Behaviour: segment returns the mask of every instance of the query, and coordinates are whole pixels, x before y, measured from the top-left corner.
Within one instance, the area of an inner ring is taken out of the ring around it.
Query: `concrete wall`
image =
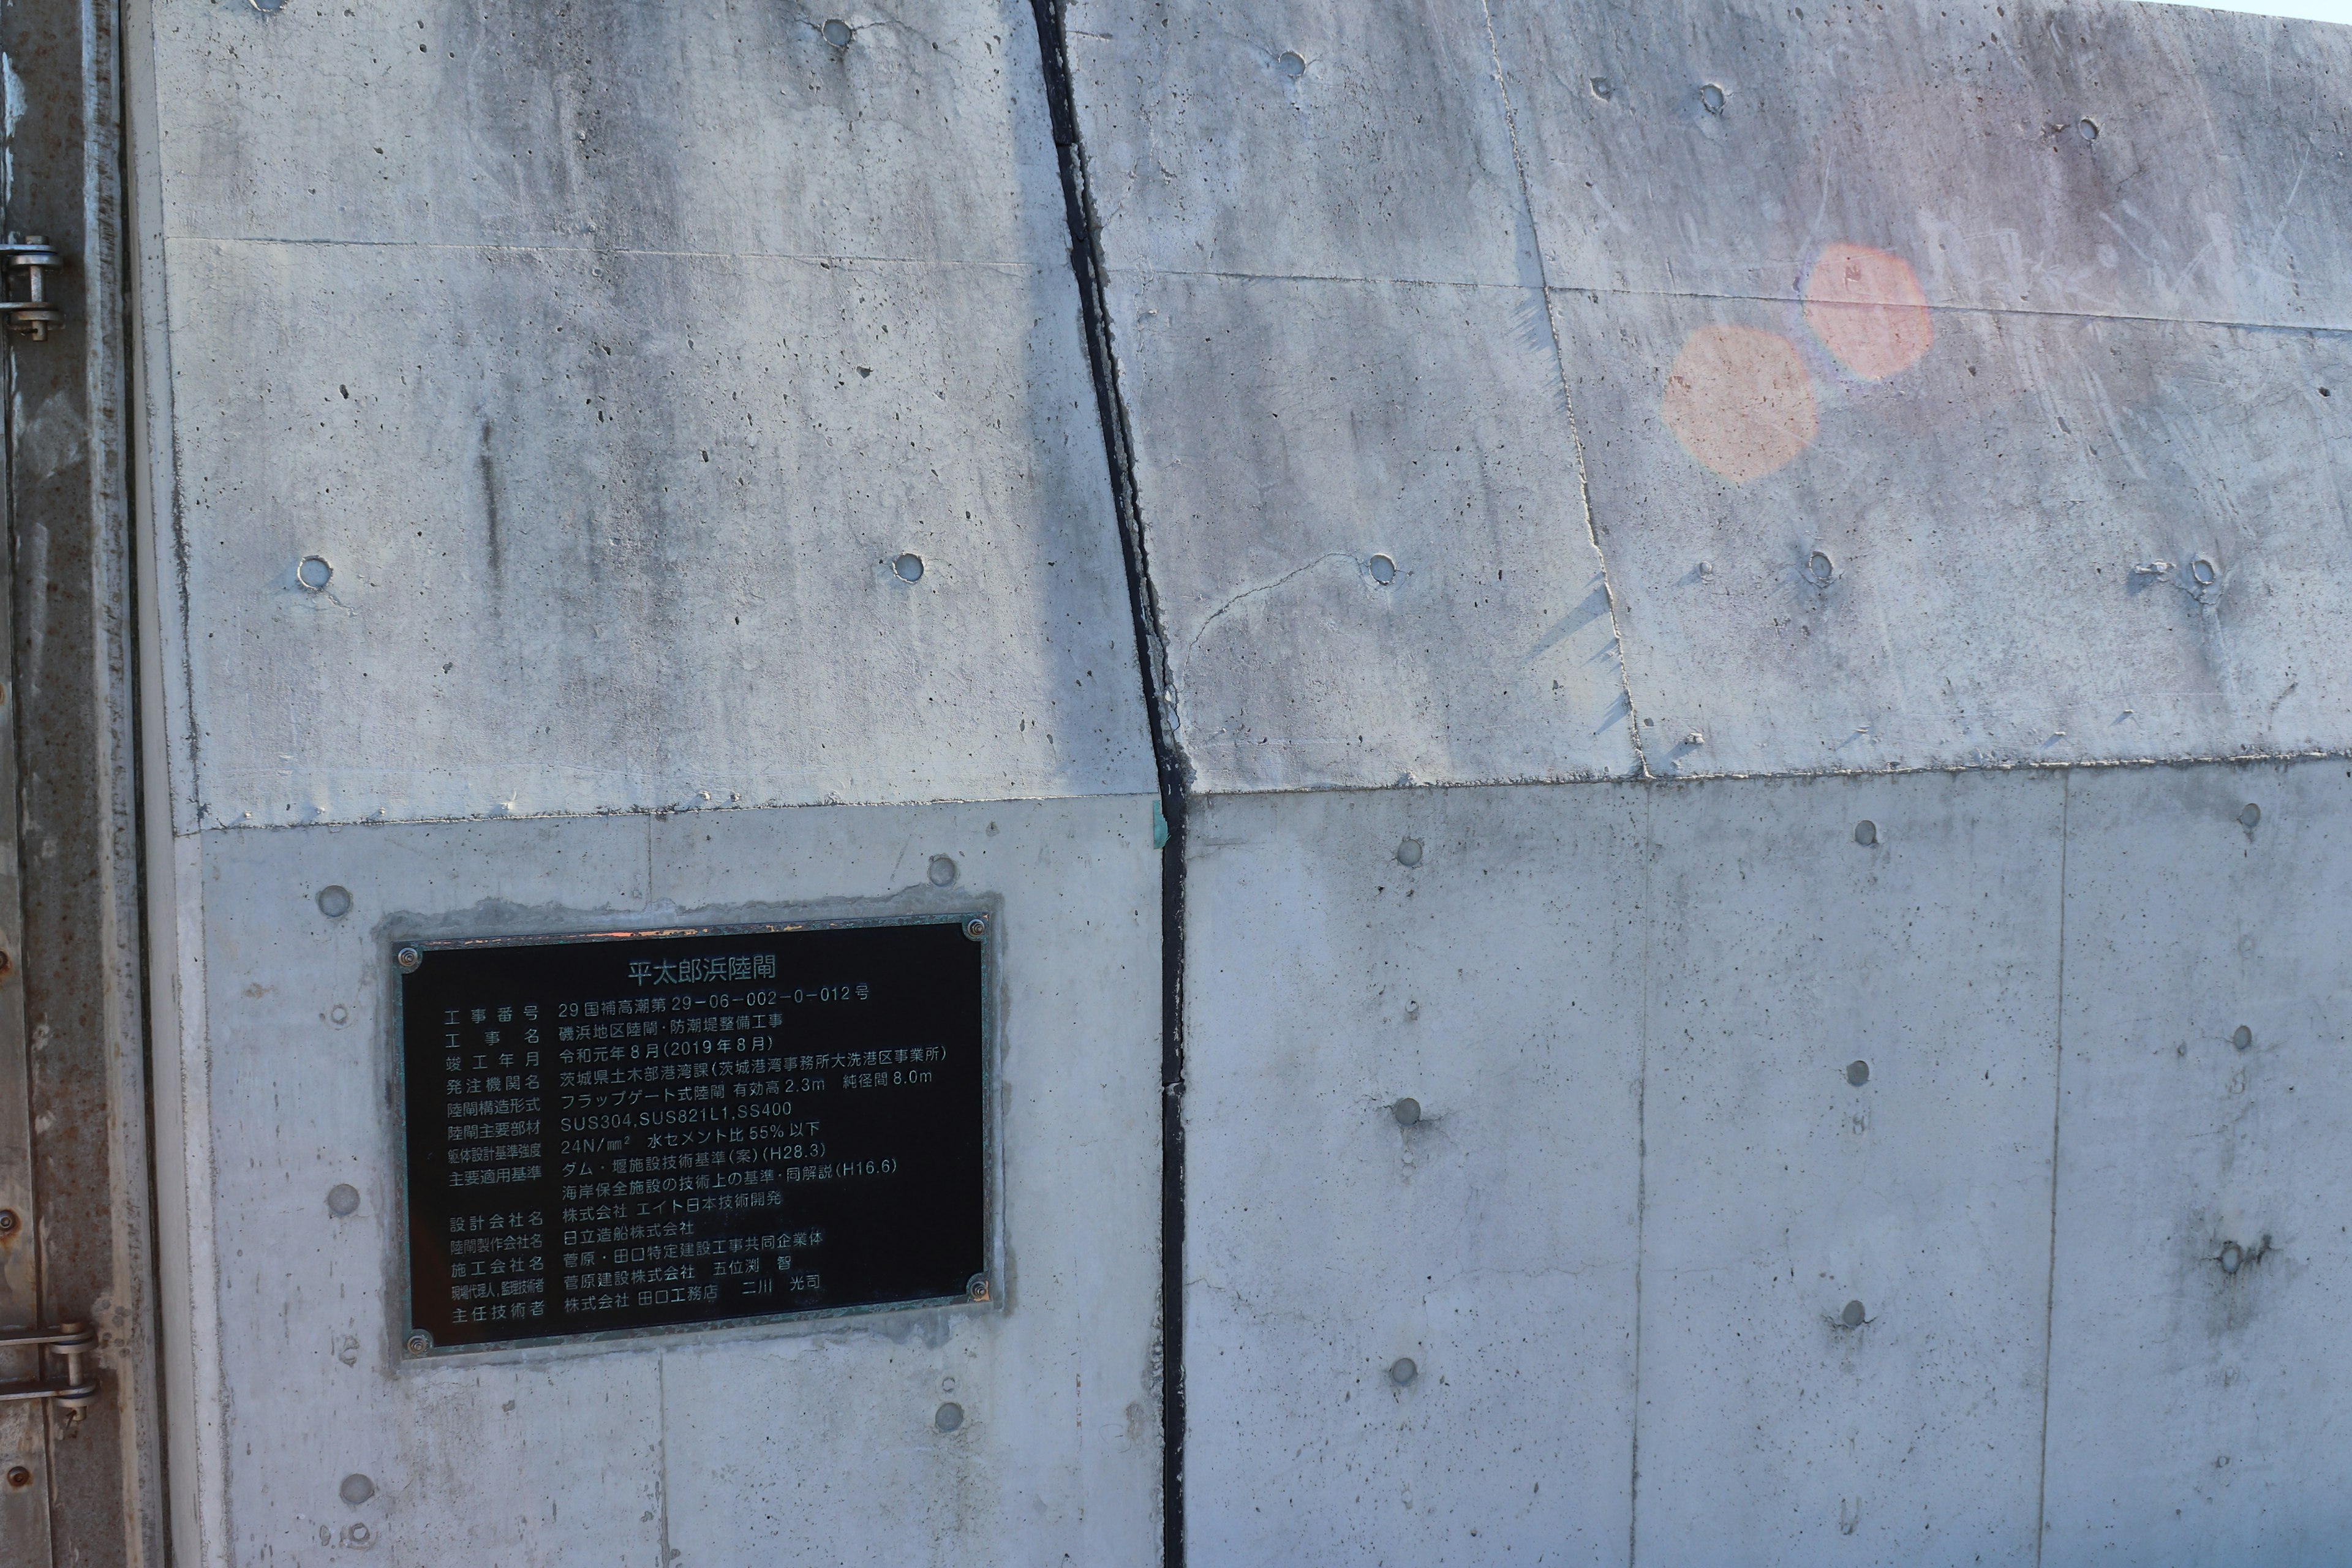
[[[337,1563],[362,1547],[404,1563],[1149,1562],[1158,1544],[1159,911],[1152,759],[1034,28],[1025,4],[852,10],[845,45],[803,6],[389,11],[291,0],[283,9],[156,0],[134,28],[147,467],[152,899],[166,1198],[177,1559],[187,1565]],[[411,1363],[398,1354],[395,1100],[386,942],[416,931],[542,931],[647,921],[964,907],[999,903],[1001,1304],[670,1342]],[[362,1194],[348,1218],[325,1206],[339,1182]],[[332,883],[354,900],[336,921],[315,900]],[[297,576],[310,555],[333,571],[318,592]]]
[[[2352,1409],[2323,1366],[2347,1275],[2324,1110],[2348,1085],[2327,1000],[2346,981],[2327,846],[2347,830],[2342,465],[2352,35],[2160,6],[1484,4],[1189,5],[1080,0],[1070,44],[1192,822],[1185,872],[1185,1531],[1197,1562],[2326,1561],[2342,1537],[2331,1432]]]
[[[2342,1224],[2339,859],[2352,820],[2344,494],[2352,34],[2200,12],[2116,6],[1069,0],[1058,43],[1009,2],[832,13],[793,5],[415,16],[152,1],[134,27],[149,531],[150,765],[178,1552],[188,1563],[330,1562],[356,1543],[428,1562],[1153,1562],[1166,1456],[1181,1468],[1174,1532],[1192,1563],[2326,1561],[2343,1534],[2333,1348],[2352,1275]],[[383,940],[397,921],[517,931],[698,911],[926,908],[929,855],[1003,906],[1007,1301],[1001,1312],[403,1368],[390,1337]],[[1181,907],[1181,1300],[1159,1300],[1161,897]],[[1067,76],[1089,276],[1075,279],[1045,83]],[[1175,856],[1154,857],[1155,760],[1184,788]],[[321,1205],[334,1180],[371,1195],[348,1221]],[[1089,341],[1116,419],[1107,464]],[[931,1426],[950,1379],[971,1425]]]

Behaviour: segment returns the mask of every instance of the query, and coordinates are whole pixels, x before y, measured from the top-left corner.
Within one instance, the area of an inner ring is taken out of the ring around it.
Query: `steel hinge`
[[[63,312],[48,299],[47,275],[68,265],[68,257],[37,236],[21,239],[13,233],[0,247],[11,281],[5,292],[11,297],[0,299],[0,316],[5,316],[16,330],[37,341],[45,340],[50,327],[63,321]],[[24,278],[23,299],[16,298],[16,277]]]
[[[0,1351],[31,1348],[45,1349],[66,1358],[66,1376],[62,1382],[0,1384],[0,1403],[43,1400],[53,1400],[63,1410],[80,1411],[94,1403],[100,1391],[94,1375],[86,1373],[84,1359],[94,1352],[98,1339],[91,1324],[68,1321],[53,1327],[0,1331]]]

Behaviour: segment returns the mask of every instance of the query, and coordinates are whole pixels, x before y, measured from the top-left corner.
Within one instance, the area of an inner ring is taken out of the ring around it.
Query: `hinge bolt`
[[[67,265],[67,258],[37,235],[22,239],[11,233],[0,249],[9,271],[25,275],[26,298],[0,300],[0,313],[12,321],[16,330],[37,341],[45,341],[49,327],[62,321],[63,315],[47,298],[47,274]]]

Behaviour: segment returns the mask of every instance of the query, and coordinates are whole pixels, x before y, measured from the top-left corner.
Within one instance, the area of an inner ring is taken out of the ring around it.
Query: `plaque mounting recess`
[[[396,942],[404,1096],[409,1355],[990,1299],[985,965],[988,918],[977,913],[898,920]]]

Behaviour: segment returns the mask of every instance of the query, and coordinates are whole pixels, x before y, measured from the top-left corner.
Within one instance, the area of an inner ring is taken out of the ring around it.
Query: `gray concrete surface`
[[[1131,474],[1107,470],[1029,8],[1013,2],[850,13],[842,46],[801,7],[425,18],[156,2],[138,25],[153,753],[159,1056],[182,1552],[193,1563],[334,1561],[354,1521],[331,1480],[364,1462],[388,1477],[370,1539],[433,1556],[556,1562],[592,1540],[669,1563],[1154,1561],[1160,1550],[1162,1373],[1185,1380],[1181,1529],[1192,1563],[2325,1562],[2342,1533],[2339,1168],[2331,1059],[2352,693],[2342,676],[2347,173],[2346,34],[2148,5],[1598,4],[1071,1],[1067,58]],[[1003,1313],[392,1371],[379,1212],[331,1230],[312,1193],[340,1170],[372,1192],[391,1150],[364,920],[323,935],[309,896],[329,868],[373,910],[496,921],[919,897],[920,864],[943,845],[1006,910],[1008,1303]],[[1182,1363],[1158,1361],[1160,942],[1152,768],[1112,498],[1129,480],[1190,826],[1182,855]],[[950,1439],[926,1424],[950,1377],[974,1421]],[[359,1460],[316,1453],[329,1415]]]
[[[150,13],[153,135],[146,305],[159,384],[169,367],[169,535],[176,826],[428,819],[638,809],[1122,793],[1150,786],[1129,618],[1039,71],[1025,6],[849,15],[851,44],[829,45],[819,11],[707,5],[594,23],[565,13],[418,17],[161,2]],[[311,553],[334,571],[317,594],[294,578]],[[889,564],[910,552],[924,564],[910,585]]]
[[[1035,41],[1026,5],[850,11],[842,46],[803,7],[429,15],[157,2],[135,17],[132,95],[142,237],[150,745],[159,1081],[177,1559],[186,1564],[339,1562],[361,1548],[409,1563],[1149,1563],[1159,1542],[1159,924],[1152,759]],[[403,1363],[384,943],[394,926],[534,931],[784,909],[885,910],[1001,900],[1001,1307],[420,1365]],[[352,890],[353,913],[329,922],[314,897],[330,881]],[[339,1181],[363,1194],[347,1220],[323,1206]],[[929,879],[934,853],[959,864],[950,896]],[[338,1495],[347,1474],[373,1479],[363,1505]]]
[[[2046,1561],[2326,1563],[2341,1557],[2351,1527],[2342,1435],[2352,1402],[2334,1349],[2345,1336],[2352,1283],[2344,1197],[2351,1175],[2340,1133],[2352,1097],[2346,1060],[2344,916],[2352,767],[2335,759],[2284,768],[2161,770],[2075,776],[2070,795],[2065,999],[2051,1355]],[[2251,830],[2240,820],[2247,804],[2262,812]]]
[[[1206,1561],[1383,1562],[2325,1561],[2338,1513],[2332,1460],[2297,1461],[2344,1413],[2319,1354],[2335,1245],[2310,1233],[2216,1299],[2221,1233],[2336,1188],[2302,1121],[2214,1122],[2202,1100],[2091,1110],[2073,1053],[2089,1019],[2199,1039],[2196,955],[2288,894],[2200,876],[2214,795],[2318,789],[2333,761],[2279,770],[2204,759],[2331,755],[2352,740],[2331,652],[2347,621],[2339,579],[2346,34],[2164,7],[1407,5],[1188,7],[1086,0],[1073,46],[1148,553],[1174,681],[1175,744],[1197,791],[1186,882],[1188,1541]],[[2315,1022],[2342,964],[2277,971],[2270,1005]],[[2297,1328],[2247,1303],[2302,1284]],[[1434,1114],[1400,1131],[1381,1107],[1412,1092]],[[2105,981],[2095,956],[2129,947],[2145,973]],[[1384,588],[1351,570],[1384,549],[1401,570]],[[2336,924],[2315,891],[2303,920],[2315,944]]]
[[[197,840],[205,987],[186,1070],[204,1114],[189,1152],[209,1191],[194,1221],[201,1336],[216,1350],[222,1486],[183,1562],[307,1561],[364,1545],[405,1561],[692,1561],[807,1564],[931,1563],[983,1540],[1019,1558],[1146,1562],[1157,1537],[1157,893],[1150,798],[913,808],[813,808],[460,825],[209,832]],[[1001,901],[998,1089],[1001,1309],[957,1309],[419,1363],[404,1361],[397,1083],[386,943],[415,931],[532,933],[626,923],[898,911]],[[352,913],[330,921],[314,897],[330,881],[352,890]],[[338,1182],[359,1188],[359,1209],[338,1218],[323,1199]],[[336,1489],[350,1473],[370,1477],[376,1495],[354,1508]],[[958,861],[958,883],[942,891],[926,875],[935,852]],[[954,1434],[936,1430],[936,1409],[951,1398],[968,1415]]]

